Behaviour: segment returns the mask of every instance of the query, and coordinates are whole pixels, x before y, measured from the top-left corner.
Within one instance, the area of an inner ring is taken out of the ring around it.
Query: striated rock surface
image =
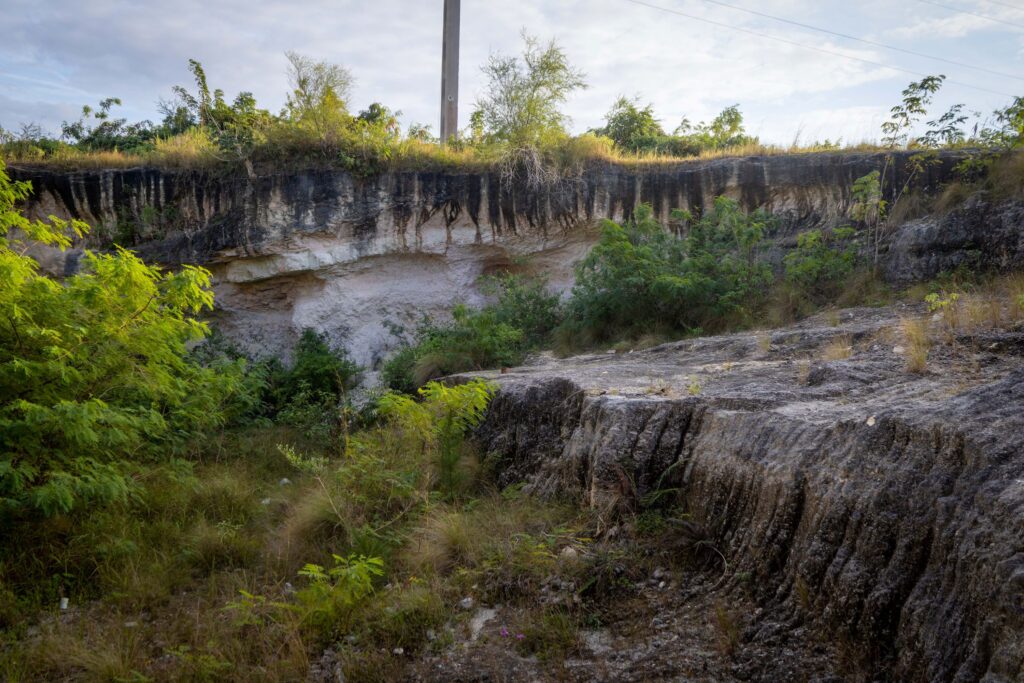
[[[254,352],[275,352],[289,348],[302,327],[315,327],[348,346],[360,363],[373,367],[397,341],[393,331],[411,328],[423,315],[445,312],[456,302],[481,304],[478,277],[508,267],[546,275],[554,288],[565,291],[572,283],[572,267],[596,240],[595,222],[600,218],[624,219],[642,202],[650,203],[666,224],[673,207],[699,211],[721,194],[737,198],[746,209],[764,207],[783,218],[766,248],[766,258],[778,262],[799,231],[845,221],[853,180],[886,164],[885,155],[825,153],[724,159],[633,169],[611,165],[594,165],[578,178],[540,189],[504,184],[498,173],[402,172],[364,180],[341,171],[311,171],[255,176],[133,169],[68,173],[30,167],[11,168],[13,178],[32,181],[36,193],[27,208],[31,214],[83,218],[95,227],[87,246],[101,247],[115,242],[133,248],[148,259],[166,264],[201,263],[214,271],[220,328]],[[956,157],[948,155],[916,179],[914,186],[930,192],[951,176]],[[891,197],[906,181],[906,154],[896,154],[889,168],[886,192]],[[906,242],[913,261],[939,228],[919,228]],[[50,262],[49,269],[73,273],[78,256],[75,251]]]
[[[911,221],[900,226],[889,238],[883,263],[883,273],[887,281],[900,285],[924,280],[962,268],[978,271],[989,270],[1024,270],[1024,201],[991,202],[983,196],[974,196],[963,206],[941,216],[932,216]]]
[[[535,494],[571,498],[605,510],[630,509],[656,492],[673,494],[728,561],[724,593],[751,579],[766,618],[760,634],[756,617],[746,637],[770,639],[780,616],[794,628],[810,623],[881,663],[888,676],[901,681],[1021,681],[1024,673],[1024,330],[964,334],[932,348],[925,374],[907,374],[897,325],[902,316],[923,314],[918,308],[845,310],[834,326],[821,316],[782,330],[686,340],[640,352],[539,360],[535,365],[489,376],[501,386],[478,436],[505,484],[524,480]],[[833,349],[853,345],[848,359]]]

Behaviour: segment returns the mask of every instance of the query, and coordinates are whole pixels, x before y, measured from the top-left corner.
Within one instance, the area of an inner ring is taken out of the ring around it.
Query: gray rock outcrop
[[[505,184],[497,172],[399,172],[363,180],[341,171],[303,171],[264,176],[144,169],[68,172],[29,167],[10,168],[13,178],[31,181],[36,193],[27,208],[30,214],[81,218],[94,226],[85,246],[102,247],[115,242],[137,250],[144,258],[164,264],[197,263],[208,266],[214,275],[220,329],[255,353],[274,353],[291,348],[300,329],[312,326],[347,346],[359,363],[372,368],[399,342],[393,331],[412,329],[424,314],[444,315],[454,303],[481,304],[480,276],[510,267],[545,275],[554,289],[565,292],[572,284],[573,266],[597,240],[597,219],[624,220],[640,202],[650,203],[666,225],[674,207],[698,212],[721,194],[736,198],[747,210],[764,207],[782,219],[766,244],[765,257],[778,263],[802,230],[846,222],[854,179],[888,165],[886,192],[891,197],[907,180],[906,154],[896,154],[890,164],[883,154],[824,153],[723,159],[631,168],[604,164],[591,167],[579,177],[542,188]],[[913,186],[928,193],[950,177],[956,157],[948,155],[916,179]],[[50,270],[72,273],[78,262],[74,249],[62,260],[48,260]]]
[[[641,352],[544,361],[490,377],[501,386],[478,436],[504,484],[525,480],[536,495],[570,498],[609,512],[632,510],[657,492],[671,494],[727,559],[729,582],[749,576],[768,612],[810,622],[882,663],[896,681],[1020,681],[1024,673],[1024,331],[967,335],[932,349],[926,374],[906,373],[897,328],[901,316],[922,314],[921,309],[847,311],[837,327],[820,317],[771,333],[749,333],[676,342]],[[823,348],[838,341],[854,349],[847,360],[823,360]]]

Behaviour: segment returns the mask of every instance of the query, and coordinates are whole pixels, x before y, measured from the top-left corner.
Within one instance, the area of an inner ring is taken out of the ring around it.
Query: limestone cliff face
[[[15,179],[32,181],[36,193],[28,208],[32,214],[83,218],[95,227],[85,246],[127,245],[149,259],[166,264],[201,263],[215,274],[220,327],[255,352],[275,352],[289,347],[300,328],[315,327],[346,344],[360,363],[372,366],[397,342],[393,330],[411,327],[425,314],[441,313],[457,302],[480,303],[479,276],[510,266],[546,275],[553,287],[565,290],[572,282],[572,266],[597,239],[596,220],[628,218],[640,202],[650,203],[666,224],[673,207],[698,212],[721,194],[737,198],[747,210],[763,206],[783,219],[770,237],[769,257],[776,261],[798,231],[843,220],[848,210],[853,180],[887,163],[883,154],[820,154],[724,159],[634,170],[612,165],[591,166],[581,177],[539,190],[503,183],[497,173],[404,172],[364,180],[341,171],[311,171],[254,176],[134,169],[65,173],[27,167],[10,169]],[[955,158],[945,157],[915,181],[917,186],[932,190],[951,175]],[[906,183],[906,155],[896,155],[886,175],[889,196]],[[53,270],[73,271],[77,259],[73,250],[64,260],[48,264]],[[908,249],[920,247],[910,239]]]

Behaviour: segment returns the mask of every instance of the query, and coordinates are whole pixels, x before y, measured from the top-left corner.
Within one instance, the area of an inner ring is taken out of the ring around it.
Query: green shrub
[[[205,368],[187,358],[186,345],[205,336],[208,327],[194,316],[213,303],[209,272],[189,265],[172,274],[145,264],[130,252],[119,248],[112,254],[84,253],[82,272],[60,282],[45,275],[26,251],[38,245],[63,249],[70,245],[70,233],[80,236],[88,227],[81,223],[28,221],[13,206],[29,195],[29,183],[11,183],[0,164],[0,314],[7,323],[0,327],[0,506],[5,511],[37,511],[49,516],[93,502],[125,501],[130,488],[128,463],[163,458],[189,437],[223,423],[227,404],[238,386],[243,367],[240,363]]]
[[[452,319],[448,324],[437,325],[427,321],[417,330],[413,343],[400,350],[383,366],[382,379],[390,388],[410,394],[429,380],[459,372],[514,365],[522,360],[524,352],[524,331],[499,320],[498,312],[492,308],[472,309],[464,305],[456,305],[452,311]]]
[[[560,297],[548,291],[545,280],[538,278],[528,278],[517,275],[505,275],[491,278],[485,283],[484,292],[497,296],[497,301],[488,308],[494,312],[497,322],[522,331],[521,342],[525,350],[532,350],[549,342],[551,333],[561,321]]]
[[[720,329],[731,323],[747,320],[763,296],[763,291],[772,278],[770,267],[756,260],[756,247],[773,223],[771,215],[759,210],[749,214],[743,212],[735,200],[719,196],[713,208],[690,226],[688,238],[682,240],[658,224],[649,205],[640,205],[632,219],[624,225],[604,220],[600,241],[577,267],[576,280],[562,332],[571,338],[599,341],[660,330],[685,333],[703,329]],[[686,213],[676,214],[683,221],[692,220]]]
[[[798,235],[797,249],[784,256],[785,279],[815,303],[820,304],[834,300],[842,291],[844,284],[853,271],[856,264],[857,248],[853,240],[855,232],[852,228],[842,227],[824,233],[820,230],[813,230]]]
[[[492,386],[481,380],[474,380],[461,385],[449,386],[431,381],[418,391],[423,401],[416,401],[407,395],[391,393],[379,399],[379,412],[391,422],[392,427],[417,443],[419,451],[433,455],[438,474],[438,487],[445,496],[454,497],[465,485],[458,466],[464,454],[464,439],[466,432],[479,425],[494,390]]]
[[[299,610],[303,621],[325,636],[336,635],[346,627],[354,609],[373,593],[375,579],[384,575],[383,562],[380,558],[351,555],[344,557],[333,554],[334,566],[326,569],[317,564],[308,564],[298,573],[310,582],[296,594]]]
[[[293,359],[290,367],[271,378],[273,399],[277,406],[282,407],[286,405],[303,390],[332,397],[336,400],[341,400],[346,392],[352,389],[358,383],[360,368],[348,358],[344,348],[330,348],[325,334],[306,328],[302,333],[293,353]]]
[[[496,298],[496,302],[475,310],[460,304],[453,308],[451,323],[440,325],[427,321],[416,331],[413,341],[399,349],[385,364],[382,370],[382,383],[392,389],[411,394],[428,380],[459,372],[509,366],[520,363],[526,354],[548,343],[553,329],[559,324],[562,314],[558,295],[549,292],[543,280],[514,275],[505,275],[486,279],[483,290]]]

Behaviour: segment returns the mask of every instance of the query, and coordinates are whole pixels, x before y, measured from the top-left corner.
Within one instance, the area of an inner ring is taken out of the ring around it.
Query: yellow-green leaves
[[[206,335],[206,325],[193,316],[214,304],[208,271],[191,265],[173,273],[147,264],[125,248],[101,255],[85,251],[81,273],[60,281],[43,274],[28,253],[31,246],[65,248],[87,228],[79,223],[29,221],[14,206],[29,194],[28,183],[11,183],[0,165],[0,398],[0,510],[35,509],[47,514],[69,511],[82,504],[123,499],[129,489],[128,464],[141,458],[168,457],[171,448],[196,432],[220,423],[226,399],[238,385],[241,368],[236,365],[215,369],[201,367],[186,358],[186,343]]]

